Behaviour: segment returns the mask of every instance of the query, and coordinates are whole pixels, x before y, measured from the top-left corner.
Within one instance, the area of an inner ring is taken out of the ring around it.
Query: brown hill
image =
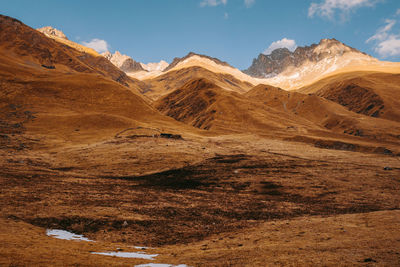
[[[225,90],[214,83],[204,78],[200,79],[192,79],[180,88],[161,98],[155,102],[155,107],[166,115],[170,116],[178,120],[202,129],[211,130],[221,133],[233,133],[231,132],[270,134],[276,131],[282,131],[282,134],[289,126],[291,130],[301,132],[306,130],[306,128],[317,129],[320,127],[315,127],[309,122],[286,112],[280,111],[258,102],[249,99],[243,95],[236,92]]]
[[[226,90],[242,93],[247,91],[251,89],[253,85],[247,82],[240,80],[229,74],[213,72],[204,68],[195,66],[197,67],[190,67],[168,72],[162,75],[155,78],[143,81],[147,84],[147,90],[143,93],[147,96],[155,100],[167,94],[184,85],[189,81],[193,79],[200,79],[205,78],[209,81],[222,88]]]
[[[0,101],[2,134],[8,139],[14,133],[26,133],[37,136],[35,140],[45,140],[56,139],[88,142],[92,139],[101,139],[105,136],[109,137],[126,128],[145,127],[180,131],[180,127],[191,129],[169,118],[162,115],[145,101],[143,97],[131,92],[140,86],[102,56],[94,57],[57,42],[16,20],[5,16],[0,16],[0,78],[1,82]]]
[[[256,102],[260,102],[272,108],[301,117],[327,130],[340,134],[351,135],[374,140],[393,142],[399,142],[398,134],[400,133],[400,124],[384,119],[377,119],[353,112],[339,104],[314,94],[305,94],[297,92],[289,92],[276,87],[264,85],[259,85],[254,88],[244,95]],[[337,97],[341,97],[339,94]]]
[[[156,101],[153,105],[163,113],[187,124],[219,134],[244,133],[251,133],[281,139],[295,140],[314,144],[321,147],[343,149],[384,152],[388,146],[394,151],[398,150],[400,127],[398,123],[389,120],[370,117],[350,111],[336,103],[315,95],[309,95],[296,92],[289,92],[275,87],[259,85],[245,94],[225,90],[209,80],[203,78],[188,81],[185,85]]]
[[[44,34],[29,27],[16,19],[6,16],[0,15],[0,50],[7,51],[5,55],[14,61],[27,67],[33,67],[39,69],[48,69],[66,73],[73,72],[96,73],[127,86],[135,87],[133,80],[103,57],[94,55],[83,51],[79,51],[69,46],[49,38]]]
[[[369,116],[382,118],[395,121],[400,122],[400,101],[398,97],[400,90],[400,74],[373,72],[350,72],[348,73],[338,74],[321,80],[309,86],[303,87],[297,92],[312,93],[338,103],[343,106],[352,111]]]

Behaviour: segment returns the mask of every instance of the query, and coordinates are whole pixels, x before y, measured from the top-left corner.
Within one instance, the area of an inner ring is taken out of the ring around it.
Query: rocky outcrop
[[[301,66],[307,62],[316,63],[329,58],[336,58],[341,57],[345,54],[350,53],[354,53],[368,57],[367,55],[336,40],[337,39],[322,39],[319,44],[314,44],[310,46],[298,47],[295,51],[291,52],[286,48],[280,48],[273,51],[270,55],[261,54],[255,59],[254,59],[252,64],[244,73],[257,78],[271,78],[283,72],[289,68],[292,67],[296,68]]]
[[[137,62],[130,57],[126,55],[121,54],[118,50],[113,54],[112,54],[108,51],[105,52],[101,54],[101,55],[107,59],[116,66],[123,71],[127,73],[129,73],[141,71],[147,71],[142,67],[141,63]]]
[[[48,36],[53,36],[67,40],[69,40],[68,39],[65,34],[61,31],[57,29],[50,26],[46,26],[38,29],[37,30],[43,33]]]

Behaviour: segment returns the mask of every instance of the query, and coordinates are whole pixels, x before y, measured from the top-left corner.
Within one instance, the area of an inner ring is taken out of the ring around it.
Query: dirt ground
[[[267,139],[250,135],[234,135],[214,137],[185,137],[181,140],[146,137],[131,138],[127,137],[117,138],[85,144],[39,146],[35,149],[18,149],[16,145],[0,150],[0,193],[1,227],[0,264],[10,266],[44,265],[123,266],[149,262],[156,262],[194,266],[349,265],[393,266],[400,263],[400,235],[398,230],[400,222],[400,162],[397,157],[381,154],[372,154],[316,148],[307,144]],[[154,260],[126,259],[90,254],[90,251],[115,251],[118,247],[128,251],[137,251],[131,246],[143,246],[155,248],[150,253],[160,255]],[[86,236],[97,243],[58,240],[45,235],[45,229],[62,229]]]

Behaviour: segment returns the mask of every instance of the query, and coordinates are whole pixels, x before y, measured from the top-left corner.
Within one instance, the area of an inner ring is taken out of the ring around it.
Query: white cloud
[[[224,19],[228,19],[229,17],[229,15],[226,11],[224,14]]]
[[[248,9],[249,8],[255,3],[255,0],[244,0],[245,5]]]
[[[286,48],[293,52],[297,47],[295,40],[287,39],[288,38],[283,38],[283,39],[272,43],[263,53],[263,54],[267,55],[271,54],[272,51],[279,48]]]
[[[99,39],[95,38],[88,42],[82,42],[83,45],[93,49],[100,53],[105,52],[109,50],[109,46],[107,42],[104,40]]]
[[[213,7],[215,6],[222,5],[220,4],[226,5],[228,0],[202,0],[202,2],[200,4],[201,7],[209,6]]]
[[[379,43],[375,49],[376,52],[380,55],[385,58],[391,56],[400,56],[400,36],[393,36],[395,35],[391,36],[390,35],[389,39],[383,41]]]
[[[392,56],[400,56],[400,34],[393,33],[392,29],[397,22],[396,20],[390,19],[385,20],[386,25],[377,30],[375,34],[365,41],[368,43],[375,41],[376,43],[374,49],[380,56],[384,58]]]
[[[400,7],[398,10],[397,8],[396,15],[400,15]]]
[[[308,10],[308,16],[313,18],[316,14],[321,17],[325,17],[333,20],[336,11],[340,12],[342,17],[345,18],[349,13],[349,12],[361,7],[365,7],[365,6],[369,7],[373,6],[378,2],[383,0],[321,0],[321,3],[312,3]]]
[[[384,27],[380,28],[376,33],[376,34],[371,37],[366,41],[367,43],[373,41],[373,40],[382,41],[388,38],[389,37],[389,33],[393,27],[396,23],[396,20],[387,19],[385,22],[387,23]]]

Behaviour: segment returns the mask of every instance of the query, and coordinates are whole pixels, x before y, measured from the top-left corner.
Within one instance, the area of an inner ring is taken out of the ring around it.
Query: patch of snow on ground
[[[108,256],[111,256],[125,258],[137,258],[142,259],[153,260],[155,259],[153,258],[158,256],[158,254],[148,254],[140,252],[90,252],[93,254]]]
[[[90,242],[94,242],[94,241],[87,238],[82,235],[75,234],[64,230],[52,229],[47,229],[46,231],[46,235],[52,237],[59,239],[68,240],[74,240]]]

